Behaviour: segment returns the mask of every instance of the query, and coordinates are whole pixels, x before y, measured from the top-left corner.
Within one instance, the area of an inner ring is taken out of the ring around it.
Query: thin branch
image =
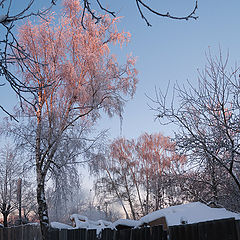
[[[191,13],[186,16],[180,17],[174,16],[172,15],[168,12],[165,14],[159,12],[153,9],[146,4],[141,0],[136,0],[136,4],[139,12],[141,16],[145,21],[148,26],[152,26],[151,25],[147,19],[144,15],[141,9],[140,5],[148,10],[152,13],[159,16],[168,18],[176,20],[181,20],[198,19],[198,16],[196,16],[196,11],[198,8],[198,1],[196,0],[195,5]]]

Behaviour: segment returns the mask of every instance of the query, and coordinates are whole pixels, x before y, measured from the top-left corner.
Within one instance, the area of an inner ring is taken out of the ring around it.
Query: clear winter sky
[[[205,53],[210,46],[212,53],[217,53],[220,45],[224,53],[229,50],[231,63],[240,63],[240,16],[239,12],[240,8],[240,0],[234,0],[230,1],[222,0],[199,0],[199,9],[197,10],[198,20],[181,21],[158,17],[143,10],[153,27],[148,27],[141,18],[134,1],[126,0],[102,0],[102,4],[112,10],[118,12],[118,16],[124,16],[119,25],[119,29],[123,29],[132,33],[132,38],[127,48],[116,52],[120,59],[124,59],[127,53],[131,52],[138,57],[137,66],[139,73],[138,77],[139,81],[134,99],[128,102],[123,117],[122,136],[129,138],[135,138],[144,132],[152,133],[160,131],[166,135],[171,133],[171,129],[165,126],[160,126],[158,122],[154,122],[154,113],[150,111],[147,105],[150,101],[146,98],[145,94],[154,97],[155,87],[165,90],[169,81],[173,82],[178,81],[180,85],[186,83],[187,78],[194,83],[197,79],[197,68],[202,69],[206,61],[205,57]],[[188,14],[194,7],[194,0],[146,0],[145,2],[162,12],[180,16]],[[109,128],[109,136],[112,138],[120,136],[120,122],[118,118],[109,119],[104,117],[99,122],[97,129]],[[10,109],[14,104],[15,99],[13,94],[11,94],[7,88],[0,88],[0,103]],[[25,1],[16,0],[15,9],[20,8]],[[0,111],[0,117],[5,115]],[[59,0],[56,10],[61,3]],[[46,4],[50,1],[45,0]]]

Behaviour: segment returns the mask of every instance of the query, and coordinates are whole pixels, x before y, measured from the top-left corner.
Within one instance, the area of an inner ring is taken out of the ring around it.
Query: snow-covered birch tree
[[[29,53],[35,61],[26,61],[22,68],[21,75],[25,84],[30,87],[38,87],[37,97],[31,99],[32,104],[25,104],[23,114],[33,121],[32,122],[36,129],[32,133],[35,142],[30,143],[34,149],[37,179],[37,190],[38,212],[41,225],[42,235],[44,240],[46,239],[49,220],[47,206],[45,196],[45,180],[49,170],[53,165],[57,165],[55,155],[60,145],[72,132],[77,131],[78,124],[83,125],[89,129],[100,116],[103,110],[110,116],[122,113],[125,101],[123,96],[133,96],[137,82],[136,77],[137,72],[134,67],[135,63],[135,58],[129,57],[124,65],[120,65],[115,57],[111,55],[109,46],[112,44],[118,44],[122,46],[129,41],[130,34],[126,32],[118,32],[116,25],[119,19],[111,19],[107,15],[103,17],[101,23],[96,25],[90,16],[86,14],[84,20],[85,31],[81,23],[81,9],[79,1],[73,0],[66,0],[59,21],[54,18],[54,14],[48,16],[48,21],[42,21],[37,26],[29,22],[20,28],[19,41],[24,48],[25,53]]]

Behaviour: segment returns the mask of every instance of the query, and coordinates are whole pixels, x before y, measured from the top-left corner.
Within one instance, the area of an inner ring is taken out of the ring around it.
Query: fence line
[[[96,234],[96,230],[76,229],[71,230],[65,229],[56,229],[50,228],[49,233],[49,240],[168,240],[236,240],[240,240],[240,221],[230,218],[231,219],[226,219],[210,221],[193,224],[174,226],[169,227],[168,232],[164,231],[162,226],[146,227],[135,229],[116,230],[108,229],[104,229],[98,237]],[[0,240],[41,240],[40,227],[35,225],[22,225],[22,226],[7,228],[0,228]]]
[[[233,218],[229,218],[231,219],[224,219],[204,222],[193,224],[175,226],[169,227],[169,238],[172,240],[240,240],[239,229],[240,231],[240,223]]]

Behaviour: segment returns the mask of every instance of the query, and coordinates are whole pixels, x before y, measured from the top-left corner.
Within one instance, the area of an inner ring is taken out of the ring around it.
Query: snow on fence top
[[[74,214],[70,216],[70,220],[73,222],[73,226],[76,228],[94,229],[98,230],[97,231],[97,235],[102,229],[106,228],[109,228],[109,224],[110,225],[113,223],[103,220],[94,221],[90,220],[85,216],[77,214]]]
[[[198,202],[194,202],[192,203],[184,204],[170,207],[153,212],[143,217],[139,220],[139,224],[138,226],[142,225],[145,223],[149,223],[154,221],[159,218],[164,217],[166,218],[167,225],[170,226],[185,224],[189,224],[214,220],[230,218],[240,219],[240,214],[235,213],[229,211],[224,208],[212,208],[202,203]]]
[[[63,223],[55,222],[51,222],[50,225],[52,228],[63,229],[75,229],[71,226]]]
[[[116,221],[110,225],[109,224],[109,228],[114,229],[118,228],[116,227],[120,225],[135,228],[133,227],[137,227],[139,225],[139,221],[126,219],[120,219]]]
[[[212,208],[202,203],[198,202],[194,202],[192,203],[184,204],[170,207],[153,212],[143,217],[138,221],[126,219],[120,219],[113,223],[102,220],[94,221],[89,220],[87,217],[77,214],[73,214],[70,218],[73,223],[75,228],[96,229],[98,234],[102,229],[107,228],[116,229],[118,225],[125,226],[135,228],[146,225],[154,226],[154,222],[158,222],[157,219],[165,219],[166,221],[167,227],[170,226],[185,224],[191,224],[201,222],[230,218],[240,219],[240,214],[229,211],[223,208]]]

